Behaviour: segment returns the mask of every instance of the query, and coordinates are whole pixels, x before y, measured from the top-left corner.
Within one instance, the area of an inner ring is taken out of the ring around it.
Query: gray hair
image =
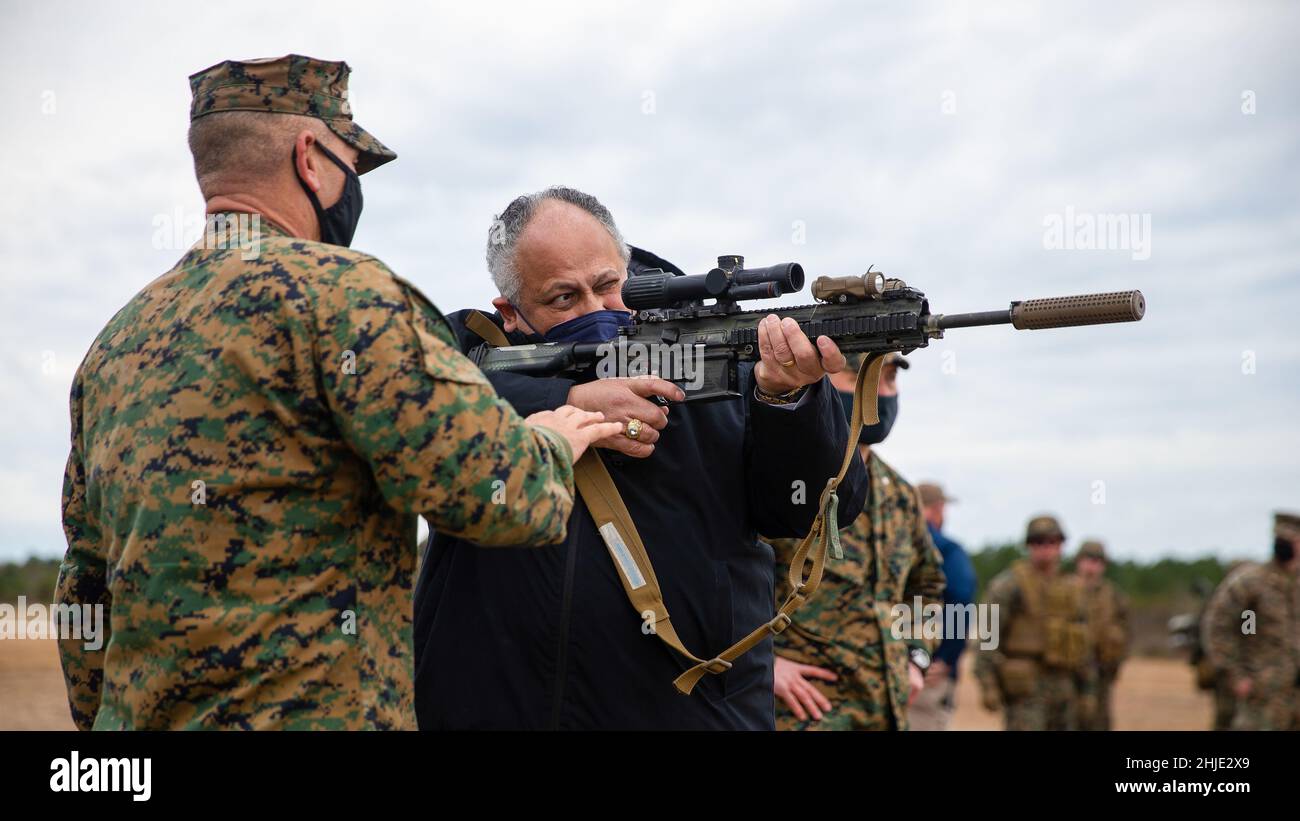
[[[221,183],[261,181],[292,170],[291,152],[295,137],[303,129],[309,130],[320,140],[325,129],[323,121],[310,116],[251,111],[222,111],[205,115],[192,122],[187,137],[194,161],[196,177],[204,197],[210,197]]]
[[[630,260],[630,250],[617,227],[609,210],[592,195],[565,186],[553,186],[541,191],[517,197],[495,219],[489,231],[486,253],[487,265],[498,291],[513,304],[518,304],[521,290],[521,278],[515,263],[518,239],[543,202],[547,200],[555,200],[571,204],[590,214],[606,229],[617,245],[624,266]]]

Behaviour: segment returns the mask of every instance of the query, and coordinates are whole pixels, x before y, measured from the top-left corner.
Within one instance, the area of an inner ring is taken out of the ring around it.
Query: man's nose
[[[599,295],[593,292],[589,292],[584,295],[581,314],[586,314],[605,309],[610,307],[608,297]]]
[[[621,288],[615,288],[599,299],[601,303],[600,307],[609,310],[624,311],[628,310],[622,299]]]

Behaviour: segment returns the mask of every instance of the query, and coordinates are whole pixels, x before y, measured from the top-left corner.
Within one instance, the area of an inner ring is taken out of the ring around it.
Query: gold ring
[[[784,362],[780,363],[782,367],[790,368],[796,365],[795,359],[788,362]]]
[[[630,439],[634,440],[638,439],[640,433],[643,425],[642,421],[638,419],[633,419],[626,423],[625,436]]]

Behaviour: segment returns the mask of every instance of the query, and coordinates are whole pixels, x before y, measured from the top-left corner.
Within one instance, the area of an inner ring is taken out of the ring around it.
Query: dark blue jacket
[[[723,675],[706,675],[690,696],[679,695],[671,681],[691,665],[652,635],[647,636],[622,587],[615,566],[583,503],[576,503],[564,544],[544,547],[486,548],[442,535],[433,536],[422,565],[415,601],[416,709],[421,729],[502,728],[773,729],[774,721],[771,639],[743,656]],[[838,470],[847,439],[847,426],[838,396],[827,380],[811,388],[793,410],[765,405],[752,398],[752,367],[741,369],[742,399],[673,406],[653,456],[634,460],[606,450],[601,454],[645,543],[675,627],[687,648],[708,659],[774,616],[773,552],[756,537],[802,537],[814,518],[821,489]],[[497,391],[523,415],[563,404],[572,381],[501,373],[489,376]],[[850,524],[863,507],[866,491],[865,471],[857,457],[840,491],[840,522]],[[462,313],[448,317],[467,350],[478,342],[461,325]],[[806,503],[795,504],[792,482],[805,482]]]
[[[973,565],[964,548],[927,522],[927,526],[934,544],[939,550],[943,559],[942,569],[947,582],[944,598],[945,604],[963,606],[973,603],[976,591],[977,581]],[[957,665],[966,644],[965,640],[942,641],[934,657],[948,664],[951,678],[957,678]],[[965,636],[972,636],[971,627],[968,623]]]

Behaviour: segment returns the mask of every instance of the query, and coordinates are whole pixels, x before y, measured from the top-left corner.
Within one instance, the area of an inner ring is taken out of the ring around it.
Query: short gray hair
[[[555,200],[571,204],[590,214],[606,229],[617,245],[624,265],[630,260],[630,250],[617,227],[610,211],[594,196],[568,187],[553,186],[538,192],[517,197],[495,219],[489,231],[486,253],[487,265],[498,291],[513,304],[518,304],[521,290],[521,278],[515,263],[518,239],[543,202],[547,200]]]
[[[302,130],[309,130],[320,140],[325,129],[324,122],[310,116],[251,111],[221,111],[202,116],[191,124],[188,137],[200,189],[206,199],[210,197],[219,183],[234,180],[245,182],[273,178],[292,169],[292,149],[296,135]]]

